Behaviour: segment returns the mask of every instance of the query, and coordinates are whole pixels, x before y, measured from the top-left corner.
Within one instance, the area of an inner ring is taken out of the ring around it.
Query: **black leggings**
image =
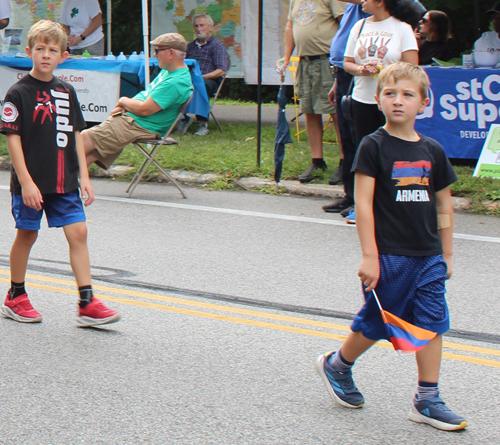
[[[376,131],[381,126],[385,125],[386,121],[384,114],[379,109],[377,104],[366,104],[352,100],[352,111],[357,143],[358,147],[364,137]]]

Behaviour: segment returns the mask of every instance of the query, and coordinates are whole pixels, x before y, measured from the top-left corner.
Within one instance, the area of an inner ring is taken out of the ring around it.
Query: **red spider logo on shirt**
[[[55,110],[55,105],[51,103],[51,96],[47,92],[43,91],[44,92],[37,92],[37,105],[35,106],[35,110],[33,116],[33,122],[35,122],[39,113],[43,113],[41,119],[41,124],[45,123],[44,122],[47,116],[52,122],[52,114]],[[42,93],[43,97],[40,97]]]

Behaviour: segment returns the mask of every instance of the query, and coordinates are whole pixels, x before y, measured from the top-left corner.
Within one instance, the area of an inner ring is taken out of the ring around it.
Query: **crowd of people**
[[[285,70],[294,48],[300,59],[295,86],[301,105],[301,111],[304,115],[312,158],[311,166],[299,176],[299,181],[305,183],[313,180],[316,172],[327,168],[323,156],[322,135],[322,114],[328,113],[335,117],[337,136],[341,152],[339,168],[329,180],[330,185],[338,183],[334,178],[340,177],[344,187],[344,196],[331,204],[323,206],[324,212],[339,213],[349,223],[355,223],[354,204],[354,181],[351,171],[354,155],[363,137],[373,132],[385,123],[385,117],[377,105],[374,94],[378,73],[386,66],[398,61],[407,61],[414,64],[425,65],[450,60],[448,41],[451,37],[451,23],[446,13],[436,10],[427,11],[418,0],[336,0],[331,2],[331,8],[325,10],[310,6],[304,7],[300,0],[292,0],[285,34],[284,57],[276,62],[277,70]],[[497,3],[485,13],[492,18],[493,30],[484,33],[475,43],[475,51],[500,51],[500,4]],[[325,22],[329,24],[330,32],[334,34],[328,51],[321,27]],[[325,66],[328,53],[334,82],[326,69],[320,70],[321,63]],[[325,108],[323,100],[329,87],[328,99],[333,108]],[[304,76],[302,72],[315,73],[311,77]]]
[[[352,162],[358,146],[361,140],[384,124],[385,119],[375,100],[376,77],[382,68],[397,61],[407,61],[414,64],[426,64],[419,60],[419,46],[425,47],[427,56],[435,57],[437,49],[434,43],[449,37],[449,26],[443,34],[442,28],[430,23],[426,26],[426,21],[436,17],[438,22],[443,15],[448,26],[447,15],[438,11],[426,11],[419,1],[409,0],[343,0],[333,1],[331,9],[322,11],[314,7],[304,8],[302,2],[292,0],[285,35],[284,57],[276,63],[285,70],[295,45],[300,58],[299,72],[310,71],[311,57],[319,67],[320,59],[331,65],[332,74],[326,71],[312,81],[297,75],[296,88],[301,102],[301,110],[306,116],[306,127],[312,155],[312,165],[298,178],[302,182],[312,182],[315,170],[326,169],[322,148],[322,109],[318,106],[311,111],[309,104],[314,102],[313,97],[323,97],[328,89],[328,98],[337,117],[341,157],[342,180],[345,194],[343,198],[323,207],[325,212],[340,213],[349,222],[355,222],[354,210],[354,181],[351,174]],[[334,37],[327,43],[317,37],[321,29],[315,19],[322,16],[321,23],[328,22]],[[342,98],[347,95],[351,97],[348,116],[342,111]],[[308,55],[312,51],[323,53]],[[448,58],[440,52],[442,59]],[[302,107],[304,99],[307,105]],[[335,82],[330,79],[333,74]]]
[[[436,335],[426,346],[420,345],[417,349],[418,384],[409,419],[444,430],[465,429],[467,420],[451,411],[439,396],[438,383],[443,333],[450,329],[444,284],[452,272],[453,209],[449,187],[457,178],[439,143],[414,131],[415,118],[428,104],[429,79],[420,66],[434,59],[448,59],[449,18],[441,11],[428,11],[416,0],[291,0],[285,35],[284,57],[277,62],[277,68],[286,69],[294,49],[300,58],[296,88],[305,118],[312,159],[310,167],[298,177],[301,182],[311,182],[316,171],[328,168],[323,158],[323,113],[337,120],[342,152],[341,173],[346,196],[322,209],[328,212],[343,213],[357,223],[363,259],[358,274],[363,286],[365,303],[351,326],[352,332],[338,351],[326,353],[317,359],[316,368],[334,401],[347,408],[360,408],[365,400],[351,378],[354,361],[380,339],[390,339],[372,293],[376,288],[384,308],[402,319]],[[93,202],[94,194],[87,167],[92,163],[108,169],[126,145],[140,138],[155,138],[165,134],[194,90],[185,57],[198,59],[208,94],[213,95],[229,68],[226,50],[212,35],[213,19],[205,13],[195,15],[191,21],[197,38],[189,44],[182,35],[168,32],[151,41],[161,70],[152,83],[133,98],[121,97],[107,121],[87,131],[74,87],[53,75],[54,69],[71,54],[103,53],[102,15],[96,0],[79,1],[67,0],[60,24],[47,20],[38,21],[29,31],[27,52],[33,63],[32,70],[9,89],[4,102],[0,131],[5,134],[13,166],[11,174],[12,211],[17,231],[10,255],[11,285],[2,308],[2,315],[22,323],[39,323],[43,318],[32,306],[24,285],[30,251],[37,238],[44,212],[50,227],[62,227],[69,245],[70,261],[79,290],[78,325],[84,327],[118,322],[121,314],[107,307],[93,296],[84,208]],[[487,12],[493,17],[494,30],[484,34],[477,44],[499,51],[500,11],[496,6]],[[199,125],[196,135],[208,135],[207,117],[196,116]],[[7,26],[10,14],[0,1],[0,26]],[[177,130],[184,134],[194,119],[186,114]],[[341,102],[350,95],[347,108]]]

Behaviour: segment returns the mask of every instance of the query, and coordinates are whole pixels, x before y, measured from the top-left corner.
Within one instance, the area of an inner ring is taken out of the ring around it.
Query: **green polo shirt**
[[[157,77],[151,82],[147,90],[137,94],[133,99],[144,101],[150,96],[162,109],[158,112],[149,116],[139,116],[129,112],[127,113],[134,118],[136,124],[154,133],[157,133],[163,136],[168,130],[179,114],[179,107],[188,100],[193,91],[193,87],[189,70],[187,67],[178,69],[170,73],[165,70],[161,70]]]

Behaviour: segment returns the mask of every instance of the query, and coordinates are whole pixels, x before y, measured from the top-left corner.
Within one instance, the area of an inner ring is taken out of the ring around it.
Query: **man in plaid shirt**
[[[219,86],[223,76],[225,76],[228,69],[228,56],[224,44],[213,37],[212,32],[214,24],[213,20],[210,15],[204,13],[194,14],[192,21],[197,39],[188,44],[186,58],[198,60],[204,80],[207,92],[209,98],[213,96],[217,90]],[[208,118],[197,114],[196,118],[199,123],[199,128],[194,135],[203,136],[210,134],[207,126]],[[184,134],[192,123],[193,118],[186,115],[177,125],[176,132]]]

